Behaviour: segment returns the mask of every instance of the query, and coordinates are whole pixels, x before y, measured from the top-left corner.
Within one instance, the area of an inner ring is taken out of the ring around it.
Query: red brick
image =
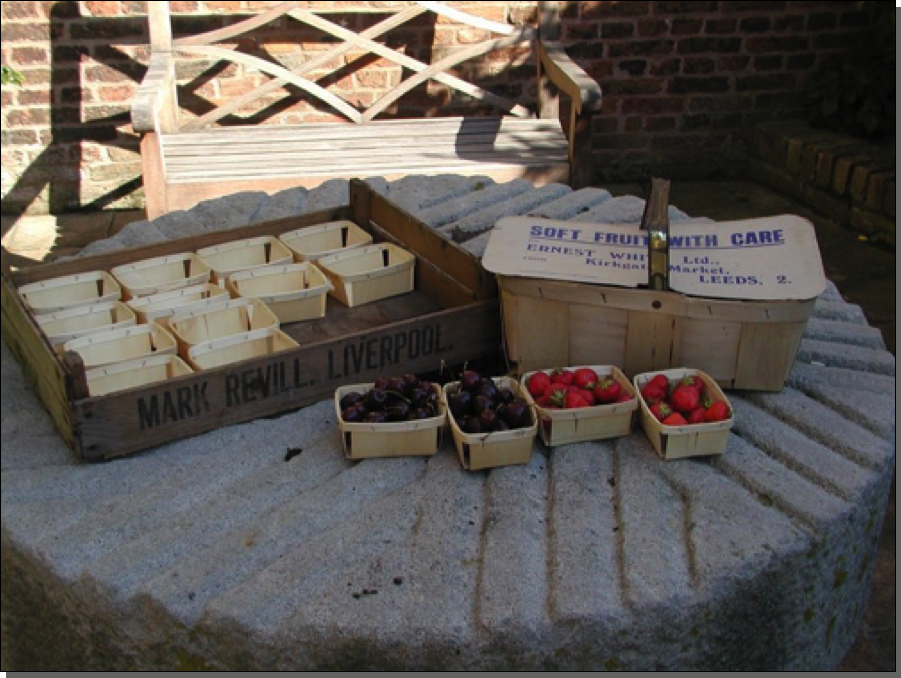
[[[31,65],[42,65],[49,64],[50,60],[49,50],[45,47],[12,47],[11,52],[10,64],[26,66]]]
[[[651,67],[650,72],[651,75],[664,76],[670,76],[680,71],[681,65],[681,60],[677,58],[673,59],[666,59],[654,62]]]
[[[722,72],[726,72],[741,71],[745,70],[750,62],[750,57],[743,55],[732,55],[730,56],[719,57],[717,60],[717,69]]]
[[[676,125],[676,117],[665,116],[663,117],[650,117],[645,120],[644,129],[649,132],[660,131],[666,131],[675,129]]]
[[[0,4],[0,16],[6,20],[40,18],[42,15],[39,9],[39,3],[26,1],[14,2],[7,1]]]
[[[593,147],[601,150],[606,149],[636,149],[648,147],[648,137],[641,133],[628,134],[622,133],[610,135],[603,134],[599,135],[593,135],[592,139],[593,143]]]
[[[836,14],[831,12],[819,12],[810,14],[807,21],[807,30],[811,31],[826,30],[835,28],[838,22],[838,18]]]
[[[625,2],[589,2],[573,3],[580,5],[581,13],[581,17],[584,19],[604,18],[614,16],[639,16],[648,14],[650,3],[646,2],[631,1]]]
[[[774,74],[737,76],[735,89],[739,92],[749,91],[791,89],[796,85],[796,75],[792,73],[772,73]]]
[[[68,22],[69,34],[74,39],[101,40],[118,40],[129,37],[144,37],[146,22],[136,19],[94,19],[89,21],[81,22]]]
[[[758,71],[766,71],[781,70],[783,66],[783,56],[778,54],[756,55],[753,60],[754,68]]]
[[[670,97],[655,97],[651,98],[643,97],[636,97],[622,99],[622,109],[623,113],[642,113],[647,114],[670,113],[681,113],[684,107],[684,101],[682,98]]]
[[[737,27],[737,20],[733,18],[709,18],[704,21],[704,32],[707,34],[715,34],[734,33]]]
[[[678,35],[691,35],[700,33],[703,25],[703,20],[699,18],[677,18],[672,21],[671,28],[671,34],[675,36]]]
[[[21,23],[9,21],[4,21],[0,27],[0,38],[4,43],[8,42],[35,41],[48,41],[53,37],[58,38],[61,33],[61,26],[55,25],[51,31],[51,24],[46,22],[38,23]]]
[[[753,98],[749,95],[737,95],[731,94],[723,96],[693,96],[689,103],[688,109],[692,112],[711,112],[734,111],[742,111],[751,109],[753,104]]]
[[[627,133],[640,131],[642,128],[642,118],[639,116],[630,116],[625,119],[624,124],[624,131]]]
[[[768,31],[771,26],[771,19],[767,16],[751,16],[742,18],[739,25],[739,31],[743,33],[759,33]]]
[[[661,14],[686,13],[701,12],[716,12],[718,2],[708,1],[661,1],[654,3],[654,14]]]
[[[202,4],[207,11],[218,12],[237,13],[241,8],[241,3],[236,0],[207,0]]]
[[[781,14],[774,17],[772,27],[775,32],[798,32],[803,30],[806,19],[805,15],[797,14]]]
[[[601,25],[601,36],[605,38],[625,38],[633,35],[635,28],[634,23],[628,22],[606,22]]]
[[[25,109],[18,109],[8,112],[6,116],[6,122],[9,127],[23,127],[44,126],[48,125],[50,121],[49,110],[45,108],[29,108]]]
[[[729,88],[728,78],[720,76],[713,76],[711,77],[675,77],[669,81],[668,93],[675,94],[726,92]]]
[[[799,51],[808,49],[808,39],[804,36],[768,36],[766,37],[750,37],[745,40],[745,47],[747,51],[753,54],[773,52]]]
[[[648,19],[646,20],[639,20],[637,23],[637,31],[639,36],[646,37],[656,37],[667,33],[669,29],[668,21],[661,19]]]
[[[622,60],[617,65],[618,70],[634,76],[639,76],[644,74],[647,68],[648,62],[645,60]]]
[[[20,106],[39,105],[49,105],[51,102],[51,92],[48,90],[32,90],[20,89],[17,93],[18,102]],[[8,105],[5,99],[4,100],[4,105]],[[9,92],[10,96],[13,93]]]
[[[592,40],[597,38],[598,34],[598,23],[590,23],[578,24],[568,23],[563,26],[563,37],[567,40]]]
[[[663,91],[663,80],[655,78],[629,78],[624,80],[611,80],[605,84],[605,91],[611,95],[657,94]]]
[[[686,57],[683,62],[682,72],[686,74],[708,74],[713,73],[716,69],[716,63],[713,58],[705,57]]]
[[[683,39],[679,41],[677,50],[679,54],[716,53],[735,53],[739,51],[741,47],[742,38],[734,37],[694,37]]]
[[[98,94],[100,102],[116,102],[131,101],[137,88],[137,85],[125,84],[118,86],[106,86],[98,88]]]
[[[121,12],[120,2],[98,1],[87,1],[82,3],[83,7],[87,10],[87,14],[91,16],[118,16]]]
[[[613,57],[644,56],[655,56],[664,55],[672,53],[674,44],[673,40],[635,40],[626,42],[608,44],[608,56]]]

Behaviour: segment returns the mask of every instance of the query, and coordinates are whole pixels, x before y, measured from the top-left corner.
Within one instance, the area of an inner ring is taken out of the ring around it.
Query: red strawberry
[[[534,372],[527,380],[527,389],[534,398],[544,394],[551,382],[548,374],[544,372]]]
[[[573,383],[580,388],[587,388],[589,384],[592,384],[598,381],[598,376],[595,371],[589,368],[579,368],[574,371]]]
[[[672,392],[669,399],[669,403],[673,410],[686,414],[699,407],[700,402],[700,398],[697,390],[693,387],[680,384]]]
[[[545,393],[544,396],[549,403],[550,404],[557,407],[563,407],[564,400],[567,394],[567,388],[565,385],[557,383],[551,383]]]
[[[672,410],[666,402],[658,401],[649,408],[652,414],[661,422],[672,414]]]
[[[687,421],[679,412],[674,412],[661,422],[662,424],[668,426],[682,426],[687,425]]]
[[[653,377],[649,383],[655,383],[666,395],[669,391],[670,385],[668,380],[666,376],[662,374],[658,374]]]
[[[705,416],[706,410],[702,407],[699,406],[688,414],[687,421],[690,424],[697,424],[705,422]]]
[[[610,377],[607,377],[597,383],[594,389],[594,394],[598,402],[603,404],[614,402],[622,392],[622,386]]]
[[[717,401],[712,403],[705,413],[704,418],[706,422],[716,422],[723,421],[730,418],[732,414],[729,408],[724,401]]]
[[[581,396],[577,393],[567,393],[564,399],[564,403],[563,405],[564,409],[572,409],[588,407],[589,406]]]
[[[666,392],[657,384],[649,382],[641,390],[641,394],[645,401],[650,405],[666,399]]]
[[[619,403],[629,402],[633,399],[632,395],[624,391],[614,402]]]
[[[597,400],[594,393],[591,389],[585,388],[579,389],[579,394],[586,402],[589,406],[593,406],[598,404]]]
[[[698,392],[699,396],[704,394],[704,384],[700,377],[696,375],[687,375],[679,382],[683,385],[688,386],[695,388]]]
[[[573,383],[574,377],[574,373],[564,368],[556,368],[551,372],[550,379],[551,383],[561,383],[565,385],[569,385]]]

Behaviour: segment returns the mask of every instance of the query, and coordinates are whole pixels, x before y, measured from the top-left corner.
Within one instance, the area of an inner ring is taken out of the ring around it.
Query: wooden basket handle
[[[668,201],[670,184],[669,180],[653,178],[651,182],[651,191],[646,203],[640,226],[642,230],[648,231],[648,287],[657,290],[669,290],[668,275],[669,258],[668,254],[669,240]]]

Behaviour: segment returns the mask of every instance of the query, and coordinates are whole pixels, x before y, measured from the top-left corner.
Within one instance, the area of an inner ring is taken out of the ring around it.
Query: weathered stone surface
[[[215,231],[244,226],[252,222],[252,217],[267,199],[267,194],[261,191],[246,191],[204,201],[188,211],[200,217],[199,221],[205,224],[207,230]]]
[[[533,187],[528,181],[518,179],[502,184],[496,184],[480,187],[470,193],[460,196],[423,210],[417,215],[421,220],[433,227],[441,229],[471,214],[489,206],[525,192]]]
[[[449,435],[435,457],[348,462],[344,457],[329,400],[280,417],[221,429],[108,463],[82,464],[65,448],[5,344],[0,349],[4,398],[0,399],[4,662],[7,667],[70,669],[591,669],[822,670],[836,667],[855,635],[870,584],[873,556],[894,466],[894,359],[883,350],[857,307],[847,305],[831,283],[817,306],[786,389],[778,394],[730,394],[737,420],[724,456],[667,462],[658,459],[640,429],[623,438],[554,448],[536,443],[530,464],[470,474],[460,469]],[[438,224],[452,223],[452,208],[471,215],[522,192],[514,181],[422,206],[433,197],[454,192],[437,179],[406,182],[405,198]],[[590,209],[602,223],[641,213],[636,200],[610,199]],[[346,202],[346,181],[307,192],[307,210]],[[161,233],[197,218],[193,211],[152,222]],[[565,211],[575,193],[528,208]],[[92,248],[121,247],[122,234]],[[287,448],[304,450],[286,463]],[[488,240],[487,231],[463,246]],[[619,200],[613,212],[599,209]]]
[[[301,214],[307,211],[306,207],[307,203],[308,190],[304,187],[295,187],[278,192],[261,201],[254,212],[250,215],[248,223],[256,223]]]
[[[551,201],[571,192],[569,187],[558,184],[549,184],[539,188],[535,188],[492,205],[451,223],[442,229],[450,233],[455,240],[462,242],[493,228],[496,223],[500,218],[525,214],[539,205]]]

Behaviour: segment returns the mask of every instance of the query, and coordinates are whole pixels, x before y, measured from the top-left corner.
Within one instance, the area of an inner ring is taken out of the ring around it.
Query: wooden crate
[[[826,283],[811,223],[798,217],[786,216],[729,223],[680,225],[672,231],[669,267],[673,289],[649,289],[647,234],[629,225],[577,224],[528,217],[501,219],[492,233],[482,264],[498,274],[507,356],[519,374],[551,365],[602,364],[620,365],[627,376],[689,364],[703,370],[725,388],[781,391],[792,366],[808,319]]]
[[[394,296],[404,294],[412,290],[414,285],[414,269],[416,261],[414,256],[401,247],[390,243],[384,243],[375,245],[355,248],[319,259],[318,266],[331,281],[334,289],[329,293],[350,308]]]
[[[228,277],[227,287],[234,296],[259,299],[269,307],[281,323],[289,323],[325,317],[328,292],[333,289],[333,285],[315,265],[309,262],[303,262],[278,266],[269,266],[236,273]]]
[[[197,253],[212,271],[212,281],[222,287],[225,287],[228,276],[234,273],[263,266],[288,264],[293,261],[293,254],[278,238],[271,236],[260,236],[256,237],[233,241],[199,249]]]
[[[107,271],[93,271],[39,282],[23,286],[18,291],[30,309],[36,314],[56,312],[79,306],[89,305],[121,299],[122,291],[118,282]]]
[[[268,327],[263,329],[255,330],[227,336],[191,346],[187,352],[187,361],[195,370],[206,370],[258,358],[262,358],[298,347],[297,342],[276,327]]]
[[[231,298],[228,291],[209,282],[142,297],[135,297],[125,303],[135,312],[139,323],[157,322],[163,326],[168,325],[169,318],[176,313],[202,307],[207,307],[223,304]]]
[[[439,398],[439,414],[424,420],[397,422],[388,422],[376,424],[349,422],[342,421],[340,401],[343,396],[352,391],[364,393],[373,387],[373,383],[340,387],[336,390],[334,399],[337,420],[345,456],[349,459],[360,459],[382,457],[433,456],[438,452],[441,446],[446,416],[446,404]],[[432,384],[434,392],[440,396],[441,390],[437,384]]]
[[[501,349],[500,315],[494,276],[485,273],[478,260],[360,182],[351,181],[350,203],[310,214],[82,258],[39,265],[12,271],[4,251],[2,271],[2,333],[62,436],[80,458],[94,459],[120,456],[228,425],[285,412],[332,396],[340,385],[372,381],[388,372],[424,373],[489,355],[496,356]],[[112,396],[89,396],[83,362],[76,354],[57,355],[18,292],[19,286],[43,280],[122,265],[260,235],[277,236],[300,227],[349,218],[379,241],[401,244],[416,256],[414,291],[358,308],[348,308],[329,297],[326,317],[319,321],[284,324],[280,328],[300,345],[296,348],[119,392]]]
[[[311,262],[353,247],[366,246],[372,244],[372,235],[367,232],[349,220],[341,220],[298,229],[284,234],[278,237],[292,252],[297,262],[307,261]]]
[[[469,434],[462,431],[451,412],[447,409],[447,418],[460,462],[463,468],[472,471],[511,465],[526,464],[531,460],[532,449],[537,430],[537,419],[533,409],[532,416],[532,425],[526,428],[477,434]],[[519,398],[525,398],[524,390],[516,380],[508,377],[494,377],[493,381],[500,387],[510,388]],[[448,396],[459,391],[460,382],[450,382],[443,387],[442,399],[446,408]]]
[[[604,404],[586,408],[570,409],[549,409],[538,406],[526,387],[527,380],[535,371],[524,374],[521,380],[522,391],[528,403],[535,408],[538,418],[538,433],[545,445],[551,447],[565,444],[595,440],[600,440],[627,435],[631,432],[639,405],[637,396],[629,402]],[[606,365],[586,365],[566,368],[574,371],[582,367],[592,368],[600,377],[612,377],[622,388],[624,393],[636,396],[633,385],[617,367]],[[538,371],[550,372],[550,368]]]
[[[174,355],[177,351],[176,339],[157,323],[149,323],[93,334],[66,342],[63,346],[63,351],[73,351],[81,357],[86,369],[91,369],[123,361],[140,359],[158,355]]]
[[[179,351],[183,358],[187,359],[190,348],[197,345],[252,331],[273,328],[278,330],[280,322],[268,306],[257,299],[234,299],[224,303],[182,311],[170,317],[168,326],[178,343]]]
[[[88,370],[85,375],[88,393],[93,396],[102,396],[162,382],[193,373],[191,369],[179,356],[168,354],[153,356],[120,362]]]
[[[61,351],[66,342],[89,335],[130,326],[136,324],[136,317],[133,311],[120,301],[112,301],[93,305],[76,307],[52,313],[43,314],[36,316],[36,322],[51,344]]]
[[[706,423],[681,426],[665,426],[653,415],[644,399],[639,396],[640,404],[640,423],[658,455],[667,460],[698,456],[722,455],[726,448],[729,432],[734,423],[734,416],[721,422]],[[700,370],[685,368],[661,370],[636,375],[633,379],[635,389],[639,392],[655,374],[663,374],[672,382],[691,375],[699,375],[705,386],[705,395],[713,401],[725,401],[731,413],[732,407],[722,390],[713,378]]]

